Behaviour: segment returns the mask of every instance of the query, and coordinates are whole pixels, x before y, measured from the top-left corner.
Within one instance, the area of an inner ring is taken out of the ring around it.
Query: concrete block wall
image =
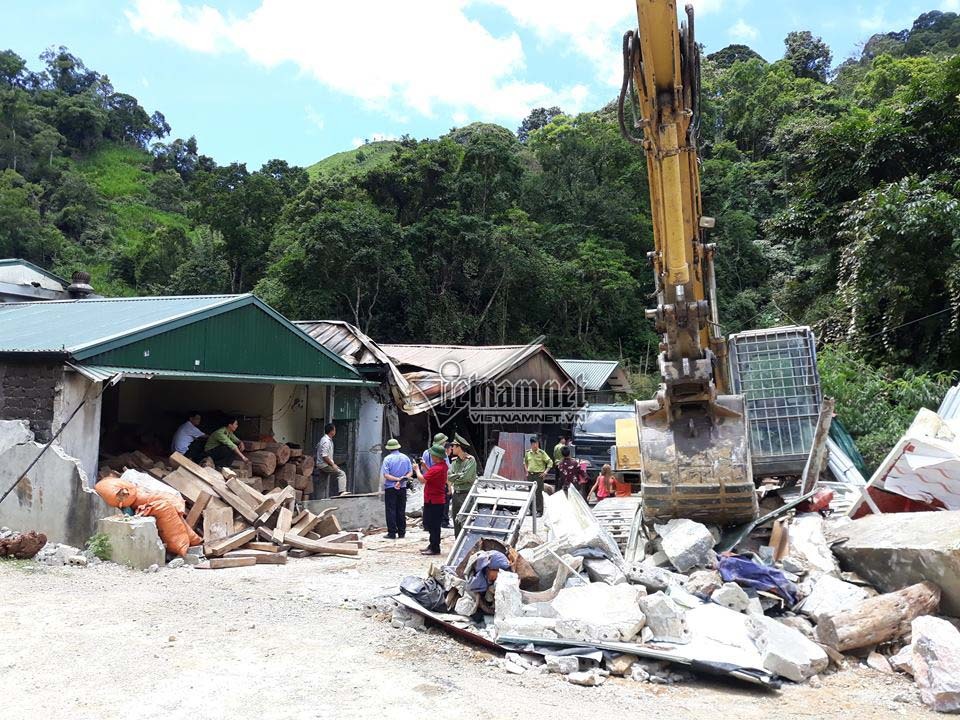
[[[4,362],[0,365],[0,419],[26,419],[38,442],[46,442],[51,439],[55,402],[58,390],[58,384],[63,374],[63,365],[59,363],[32,363]]]

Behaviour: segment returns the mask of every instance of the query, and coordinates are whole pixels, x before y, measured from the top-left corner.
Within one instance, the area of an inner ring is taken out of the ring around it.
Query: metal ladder
[[[494,538],[509,547],[516,543],[525,517],[532,509],[536,491],[536,483],[529,481],[517,481],[499,477],[493,478],[479,477],[473,484],[457,516],[463,524],[444,566],[457,566],[480,538]],[[534,515],[534,532],[536,532],[536,519]]]

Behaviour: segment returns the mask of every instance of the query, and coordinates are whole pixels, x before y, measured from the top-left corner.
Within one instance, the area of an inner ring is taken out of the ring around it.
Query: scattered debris
[[[656,530],[661,539],[661,547],[675,569],[681,572],[686,572],[696,567],[708,567],[715,564],[715,554],[713,550],[716,540],[705,525],[688,519],[673,519],[663,525],[657,525]]]
[[[7,557],[24,560],[33,558],[47,543],[47,537],[42,533],[31,531],[24,533],[14,532],[4,527],[0,532],[0,558]]]

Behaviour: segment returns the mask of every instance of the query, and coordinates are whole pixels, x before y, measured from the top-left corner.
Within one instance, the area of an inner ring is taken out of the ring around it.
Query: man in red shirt
[[[419,463],[414,468],[417,477],[424,486],[423,525],[429,533],[430,541],[428,547],[421,551],[421,555],[437,555],[441,554],[440,543],[441,526],[445,501],[445,492],[448,469],[446,462],[441,461],[445,456],[445,450],[442,444],[434,444],[429,451],[434,460],[434,464],[423,474]]]

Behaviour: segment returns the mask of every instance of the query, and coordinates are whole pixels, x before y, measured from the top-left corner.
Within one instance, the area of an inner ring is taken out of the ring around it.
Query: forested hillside
[[[290,317],[348,319],[383,341],[521,342],[543,334],[557,355],[620,356],[638,368],[651,367],[658,342],[643,314],[654,288],[645,254],[652,248],[644,157],[620,137],[613,105],[571,117],[557,108],[535,110],[516,132],[494,125],[472,124],[436,139],[377,143],[333,156],[306,171],[275,159],[254,172],[239,164],[219,166],[191,139],[168,140],[169,125],[62,48],[45,52],[37,71],[11,52],[0,54],[0,256],[21,256],[65,274],[83,266],[92,272],[98,291],[115,294],[255,291]],[[955,13],[929,12],[907,30],[873,36],[857,56],[834,67],[830,49],[806,31],[788,35],[782,60],[768,64],[747,46],[729,46],[704,58],[702,138],[704,209],[716,218],[721,319],[726,332],[787,323],[813,324],[825,349],[825,381],[834,393],[850,378],[875,373],[880,403],[929,402],[945,380],[921,375],[957,368],[960,361],[960,153],[960,20]]]

